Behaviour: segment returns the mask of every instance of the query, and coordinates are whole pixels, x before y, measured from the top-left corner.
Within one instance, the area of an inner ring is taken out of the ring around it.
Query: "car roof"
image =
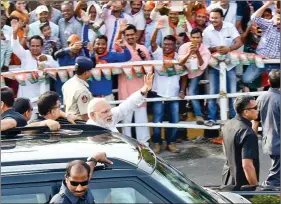
[[[84,159],[92,155],[96,152],[106,152],[108,158],[111,158],[115,160],[119,160],[118,167],[126,166],[126,168],[140,168],[148,172],[152,173],[156,160],[154,153],[147,147],[130,138],[119,133],[114,133],[103,128],[92,125],[79,124],[81,125],[62,125],[62,129],[67,130],[83,130],[82,134],[75,136],[67,136],[63,135],[59,136],[55,136],[41,132],[38,134],[23,134],[13,137],[2,137],[1,144],[1,159],[2,171],[7,172],[2,168],[6,166],[11,171],[12,167],[24,165],[60,163],[67,163],[76,159]],[[34,168],[34,166],[29,168],[27,167],[23,168],[26,170]]]

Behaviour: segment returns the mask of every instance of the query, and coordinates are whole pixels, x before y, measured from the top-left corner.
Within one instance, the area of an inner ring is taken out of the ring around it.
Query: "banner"
[[[135,72],[137,77],[141,78],[144,74],[156,72],[162,76],[172,77],[171,76],[188,74],[185,66],[180,66],[176,60],[168,60],[164,61],[160,60],[151,60],[149,61],[141,61],[118,63],[97,64],[96,67],[91,70],[92,74],[92,79],[95,80],[100,81],[103,74],[107,80],[111,80],[112,75],[116,75],[124,73],[129,80],[133,80]],[[31,83],[37,83],[48,82],[45,77],[50,77],[56,80],[57,76],[64,82],[73,77],[75,69],[74,64],[73,66],[69,66],[57,68],[46,68],[42,70],[29,70],[19,71],[1,72],[1,80],[2,84],[5,84],[5,78],[7,78],[18,81],[20,85],[25,86],[27,80]],[[280,63],[279,59],[264,59],[260,56],[252,53],[246,53],[234,51],[222,56],[218,53],[213,53],[211,58],[209,61],[209,65],[215,68],[219,68],[220,62],[224,62],[227,65],[231,65],[230,64],[235,66],[239,64],[244,65],[255,64],[259,68],[264,68],[265,61],[269,61],[273,63]]]
[[[209,61],[209,65],[214,68],[219,68],[219,64],[222,62],[223,62],[227,65],[235,65],[233,66],[240,65],[246,65],[255,64],[258,68],[262,68],[266,67],[263,65],[265,64],[264,59],[260,56],[253,53],[247,53],[236,51],[232,51],[234,52],[231,52],[226,55],[222,55],[216,52],[217,53],[213,53],[211,58]]]

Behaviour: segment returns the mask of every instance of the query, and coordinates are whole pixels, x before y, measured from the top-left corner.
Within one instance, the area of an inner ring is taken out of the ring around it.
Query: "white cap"
[[[46,6],[42,5],[41,5],[37,7],[36,10],[36,14],[39,14],[45,11],[48,12],[49,12],[48,8]]]
[[[182,12],[184,10],[184,6],[183,1],[171,1],[171,4],[170,11],[175,12]]]

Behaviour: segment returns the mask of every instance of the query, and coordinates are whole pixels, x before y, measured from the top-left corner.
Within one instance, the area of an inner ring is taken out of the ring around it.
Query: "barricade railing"
[[[183,99],[176,97],[146,98],[144,102],[170,101],[180,100],[184,100],[207,99],[219,99],[220,103],[220,113],[221,121],[226,121],[227,119],[227,110],[228,98],[239,97],[237,96],[245,95],[258,96],[265,92],[259,92],[231,93],[227,93],[226,80],[226,66],[221,65],[220,68],[220,92],[219,94],[203,95],[187,96]],[[206,129],[218,129],[221,127],[218,125],[212,127],[208,127],[203,125],[197,125],[193,123],[180,123],[176,124],[166,123],[131,123],[127,124],[119,124],[116,126],[121,127],[153,127],[176,128],[183,128]],[[265,59],[264,62],[266,64],[280,64],[280,60],[278,59]],[[119,100],[115,101],[109,101],[110,104],[119,104],[123,102],[123,100]],[[33,98],[32,97],[31,102],[37,102],[38,98]],[[16,72],[21,71],[18,69],[16,69]],[[107,64],[108,67],[112,64]],[[64,69],[62,68],[55,68],[58,69]],[[119,90],[115,90],[116,93]],[[35,109],[37,108],[36,106]]]

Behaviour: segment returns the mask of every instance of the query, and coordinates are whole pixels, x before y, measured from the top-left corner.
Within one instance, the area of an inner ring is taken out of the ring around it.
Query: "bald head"
[[[67,167],[66,170],[66,177],[71,177],[71,175],[76,174],[85,174],[85,172],[88,176],[90,173],[90,169],[89,165],[85,162],[80,160],[75,160],[71,162],[70,162]]]

